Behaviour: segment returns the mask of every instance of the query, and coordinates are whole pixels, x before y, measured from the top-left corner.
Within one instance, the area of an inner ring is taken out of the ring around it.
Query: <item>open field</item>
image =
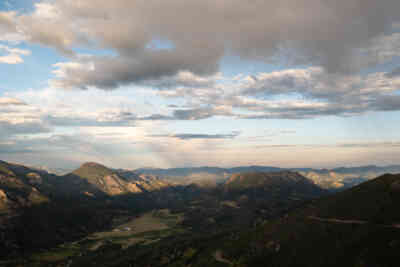
[[[183,214],[171,214],[169,210],[165,209],[163,210],[156,210],[143,214],[140,216],[122,224],[118,225],[109,231],[99,232],[93,234],[79,241],[71,243],[64,244],[55,249],[33,255],[31,259],[34,261],[47,262],[55,262],[79,255],[87,251],[93,251],[98,249],[107,244],[119,244],[124,248],[141,243],[146,244],[156,242],[161,239],[170,235],[184,232],[185,230],[178,225],[183,219]]]
[[[128,222],[120,225],[109,231],[95,233],[87,238],[87,240],[92,240],[94,244],[89,248],[92,250],[98,249],[105,241],[120,244],[125,248],[132,245],[142,242],[147,243],[156,241],[171,234],[183,231],[177,225],[182,221],[183,217],[179,214],[172,214],[167,210],[156,210],[143,214],[143,215]]]

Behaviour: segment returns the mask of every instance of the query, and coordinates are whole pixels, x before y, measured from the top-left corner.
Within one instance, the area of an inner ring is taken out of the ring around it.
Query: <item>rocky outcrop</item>
[[[132,171],[114,170],[97,163],[90,162],[84,164],[78,169],[74,171],[71,175],[78,176],[105,193],[109,195],[118,195],[130,193],[140,193],[158,190],[171,185],[167,182],[158,178],[158,177],[150,175],[140,175]]]
[[[0,202],[2,202],[6,203],[8,200],[6,193],[2,190],[0,188]]]
[[[42,184],[42,178],[39,174],[35,173],[31,172],[33,173],[29,173],[25,176],[27,177],[30,184]]]
[[[8,200],[7,196],[4,191],[0,189],[0,210],[3,210],[8,208]]]

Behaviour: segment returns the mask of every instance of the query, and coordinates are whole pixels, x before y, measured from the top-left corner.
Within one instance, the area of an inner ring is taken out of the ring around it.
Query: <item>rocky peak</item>
[[[0,201],[2,202],[6,202],[8,199],[6,193],[2,190],[0,188]]]

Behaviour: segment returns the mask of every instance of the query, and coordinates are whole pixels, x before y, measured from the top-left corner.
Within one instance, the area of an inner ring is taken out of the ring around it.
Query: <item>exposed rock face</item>
[[[146,175],[142,174],[138,176],[141,180],[136,182],[137,186],[141,187],[142,188],[147,191],[153,191],[162,189],[162,188],[170,186],[170,183],[167,182],[158,178],[158,177],[151,175]]]
[[[128,190],[133,193],[139,193],[143,191],[137,186],[137,185],[133,183],[129,183],[127,186]]]
[[[167,182],[159,179],[158,177],[150,175],[140,175],[134,172],[121,170],[117,171],[96,163],[90,162],[82,165],[79,169],[75,170],[72,174],[84,179],[98,189],[109,195],[117,195],[131,193],[141,193],[147,191],[159,190],[171,184]]]
[[[9,164],[4,162],[0,162],[0,205],[2,209],[13,210],[23,207],[29,207],[33,205],[44,203],[49,201],[48,197],[40,191],[40,186],[43,182],[41,175],[40,175],[33,170],[21,165]]]
[[[83,194],[90,197],[94,197],[96,196],[92,193],[87,191],[86,190]]]
[[[26,175],[28,179],[30,184],[42,184],[42,178],[39,174],[35,173],[30,173]]]
[[[7,196],[4,191],[0,189],[0,210],[4,210],[8,208],[8,200]]]
[[[2,190],[0,188],[0,202],[7,202],[8,199],[6,193]]]
[[[124,193],[127,190],[125,190],[123,182],[115,175],[111,175],[109,176],[105,176],[103,180],[102,179],[103,184],[106,189],[107,192],[112,195],[116,195]]]
[[[143,192],[138,182],[129,182],[125,181],[122,177],[120,177],[116,174],[112,174],[114,175],[108,175],[99,180],[102,185],[104,190],[103,191],[111,195],[117,195],[127,193],[139,193]]]

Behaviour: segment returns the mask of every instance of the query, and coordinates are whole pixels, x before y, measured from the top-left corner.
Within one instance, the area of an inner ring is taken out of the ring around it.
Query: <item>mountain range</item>
[[[246,166],[230,168],[206,167],[182,168],[161,169],[151,168],[145,168],[134,170],[138,173],[154,175],[170,181],[185,183],[193,183],[214,185],[223,182],[233,174],[247,172],[275,172],[287,170],[297,172],[313,181],[322,188],[333,190],[342,190],[351,187],[360,183],[387,173],[400,173],[400,165],[379,166],[369,165],[370,166],[352,167],[341,167],[330,169],[300,168],[283,168],[267,166]]]
[[[208,266],[318,266],[398,266],[391,263],[400,260],[397,252],[400,247],[400,217],[397,211],[400,203],[400,175],[385,174],[373,179],[374,174],[388,171],[396,172],[398,166],[379,167],[373,166],[327,170],[303,169],[285,169],[255,166],[228,169],[220,168],[145,169],[133,170],[115,169],[93,162],[84,163],[76,170],[59,176],[43,170],[0,161],[0,266]],[[147,230],[143,232],[138,231],[144,224]]]
[[[91,252],[74,259],[72,266],[95,266],[100,263],[104,266],[187,266],[195,267],[206,266],[237,266],[246,267],[269,266],[346,266],[350,267],[359,266],[386,266],[393,267],[398,266],[400,243],[400,218],[397,207],[400,203],[400,175],[392,175],[388,174],[363,183],[353,188],[311,200],[296,208],[274,219],[266,220],[252,227],[245,227],[240,230],[235,230],[191,236],[183,235],[171,236],[159,242],[149,245],[138,245],[123,249],[116,246],[106,246],[101,250]],[[264,174],[236,176],[231,183],[243,182],[251,187],[257,178],[265,179]]]
[[[189,184],[194,183],[203,186],[209,186],[214,187],[218,184],[225,182],[232,174],[247,172],[275,172],[287,170],[297,172],[313,181],[316,184],[325,189],[337,191],[352,187],[360,183],[387,173],[400,173],[400,165],[390,165],[384,166],[366,165],[368,166],[346,167],[340,167],[329,169],[324,168],[320,169],[316,168],[284,168],[269,166],[242,166],[230,168],[210,167],[206,166],[202,167],[172,168],[165,169],[159,168],[141,168],[128,170],[124,169],[114,169],[118,173],[122,172],[125,176],[134,177],[138,175],[149,175],[172,183]],[[61,176],[72,172],[64,168],[50,169],[44,168],[41,170]]]

